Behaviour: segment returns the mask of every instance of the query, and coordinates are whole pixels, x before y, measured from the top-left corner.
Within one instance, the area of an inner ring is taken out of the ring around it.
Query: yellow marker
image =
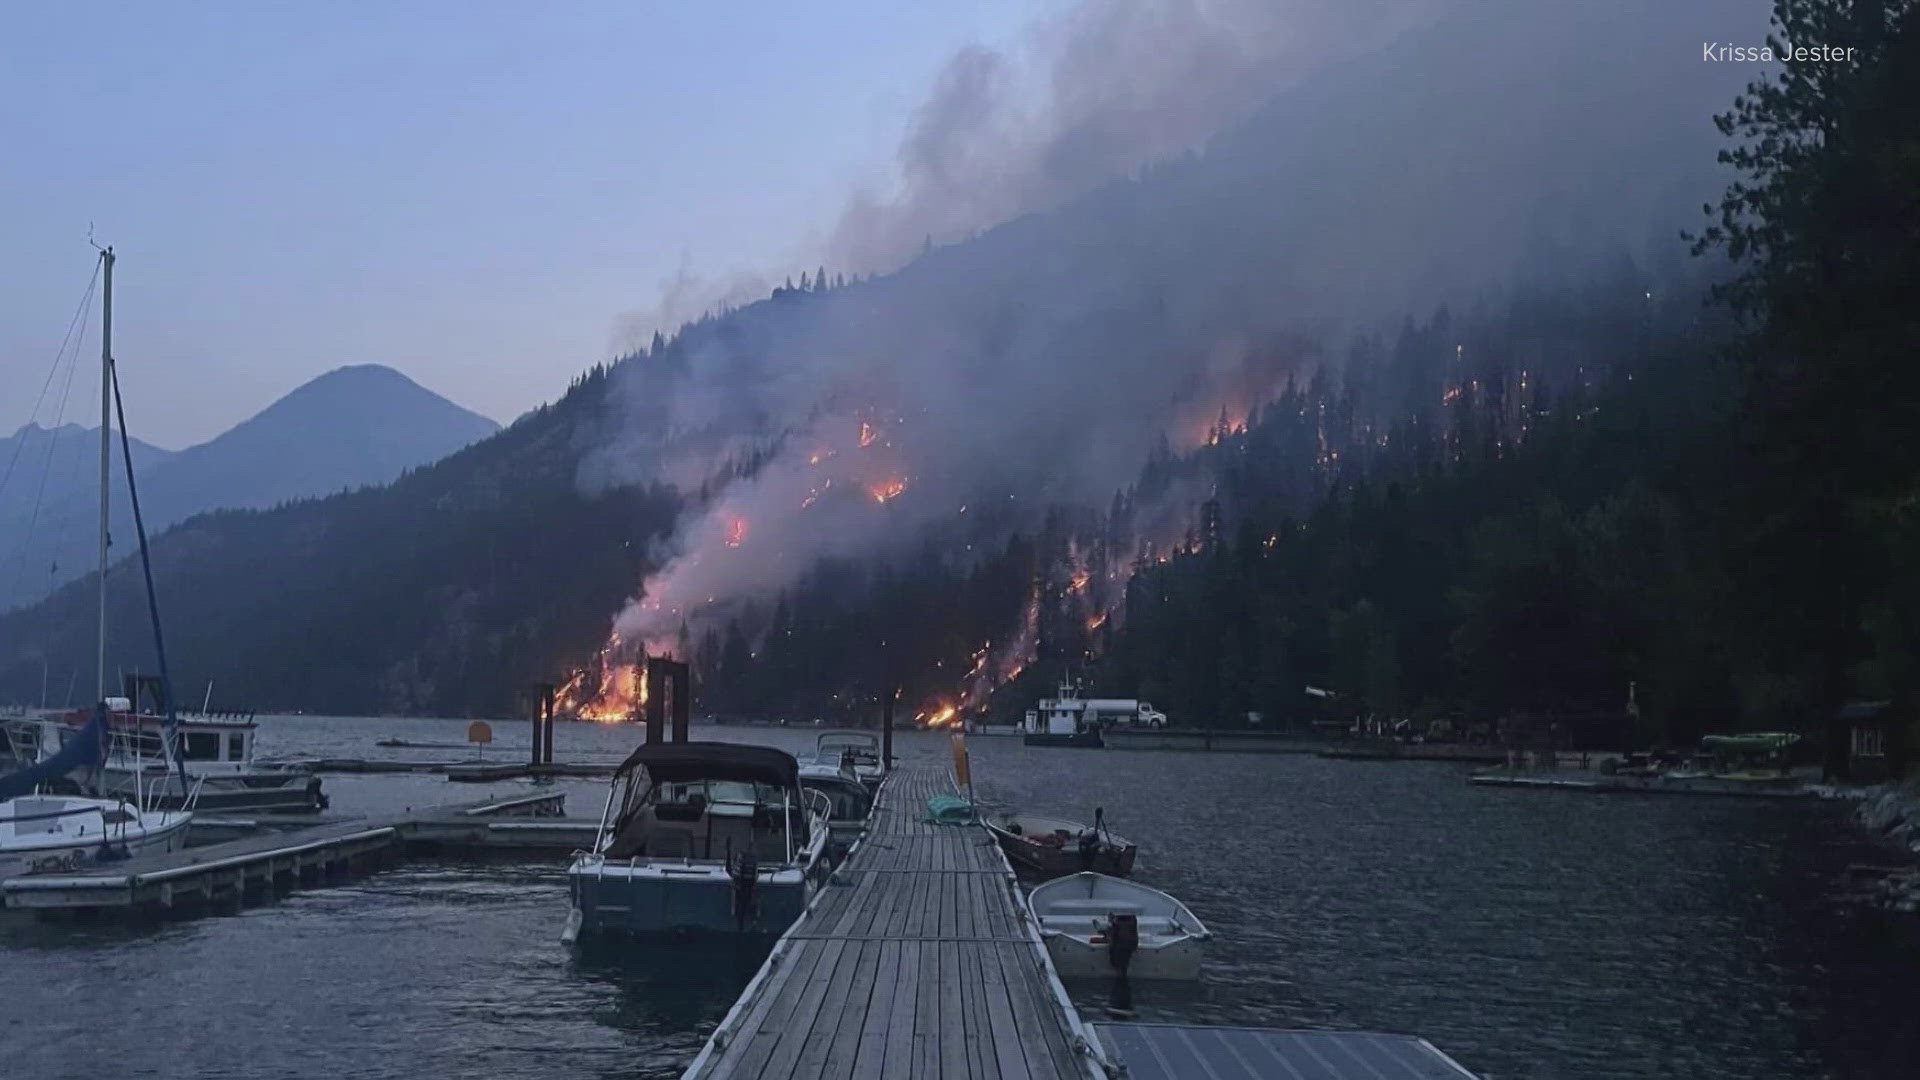
[[[970,763],[963,731],[954,731],[951,736],[955,781],[959,785],[971,788]]]

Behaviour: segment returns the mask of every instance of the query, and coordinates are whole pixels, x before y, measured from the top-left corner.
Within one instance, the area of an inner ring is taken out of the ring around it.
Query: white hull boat
[[[0,802],[0,880],[40,873],[71,872],[100,862],[174,851],[184,846],[191,814],[177,811],[140,811],[132,804],[116,800],[77,797],[31,795]]]
[[[812,763],[835,768],[846,768],[870,791],[875,791],[885,776],[886,768],[881,759],[880,739],[868,732],[827,732],[818,737]]]
[[[1124,944],[1127,921],[1137,929],[1137,946],[1126,960],[1126,972],[1130,979],[1190,981],[1200,978],[1206,943],[1212,935],[1184,904],[1168,894],[1137,883],[1092,872],[1081,872],[1036,886],[1028,897],[1028,907],[1061,979],[1111,978],[1116,972],[1116,957],[1125,950],[1115,948],[1116,926]]]

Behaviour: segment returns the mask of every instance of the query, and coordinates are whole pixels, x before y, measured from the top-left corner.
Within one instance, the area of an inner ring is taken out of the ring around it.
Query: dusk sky
[[[503,421],[557,394],[584,367],[613,355],[657,310],[666,285],[685,270],[713,285],[745,271],[778,278],[807,269],[854,188],[887,184],[895,147],[941,65],[969,43],[1011,48],[1050,6],[1035,0],[970,0],[962,5],[830,0],[801,5],[657,3],[30,5],[13,8],[0,43],[0,202],[6,206],[6,263],[0,270],[0,435],[25,422],[94,263],[87,232],[117,248],[116,345],[135,435],[175,448],[213,436],[311,377],[345,363],[386,363],[461,404]],[[83,366],[65,417],[92,423]]]

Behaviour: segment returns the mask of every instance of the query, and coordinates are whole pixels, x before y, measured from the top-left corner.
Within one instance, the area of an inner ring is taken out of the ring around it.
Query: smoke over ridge
[[[1223,408],[1239,414],[1318,362],[1351,329],[1500,286],[1518,274],[1557,273],[1601,257],[1675,258],[1675,235],[1716,181],[1711,120],[1747,75],[1699,63],[1697,42],[1762,30],[1766,6],[1758,0],[1714,0],[1679,12],[1642,0],[1593,9],[1526,4],[1165,3],[1080,4],[1036,32],[1036,65],[970,48],[947,64],[900,146],[897,191],[855,196],[832,234],[837,266],[892,266],[932,238],[936,246],[893,274],[841,288],[797,290],[686,328],[670,346],[617,366],[605,431],[581,467],[583,486],[663,480],[702,495],[652,577],[614,625],[621,640],[662,645],[786,586],[824,556],[884,558],[935,537],[953,552],[1031,523],[1048,503],[1097,503],[1128,482],[1161,439],[1193,443]]]

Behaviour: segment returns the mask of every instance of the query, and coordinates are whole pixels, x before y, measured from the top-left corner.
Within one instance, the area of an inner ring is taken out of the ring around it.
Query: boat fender
[[[735,853],[728,858],[727,868],[732,887],[732,908],[737,930],[744,931],[757,913],[757,889],[758,867],[752,851],[748,850]]]
[[[1116,974],[1109,1012],[1118,1017],[1132,1016],[1134,1012],[1132,1004],[1128,967],[1139,946],[1138,916],[1130,913],[1114,913],[1109,916],[1108,937],[1108,959]]]

